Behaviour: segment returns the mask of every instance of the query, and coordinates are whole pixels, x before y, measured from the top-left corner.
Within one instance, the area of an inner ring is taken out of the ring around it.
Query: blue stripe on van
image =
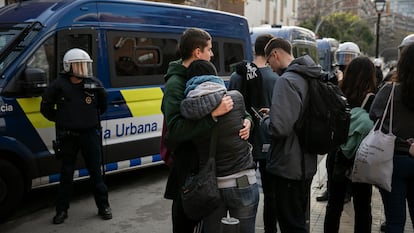
[[[157,155],[148,156],[129,160],[106,164],[105,171],[109,173],[117,171],[126,170],[137,169],[141,167],[154,166],[163,163],[160,154],[155,154]],[[51,185],[57,183],[60,179],[60,174],[58,173],[47,176],[41,177],[36,178],[32,180],[32,188],[36,188]],[[87,169],[83,169],[75,170],[74,175],[74,180],[78,179],[85,178],[89,176]]]

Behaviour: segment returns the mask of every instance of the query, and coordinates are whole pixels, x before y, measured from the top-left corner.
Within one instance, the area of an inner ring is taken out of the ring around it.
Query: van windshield
[[[31,42],[42,26],[39,22],[34,22],[32,23],[15,23],[17,24],[9,23],[0,23],[0,74],[2,75],[5,70],[24,50],[27,46]]]

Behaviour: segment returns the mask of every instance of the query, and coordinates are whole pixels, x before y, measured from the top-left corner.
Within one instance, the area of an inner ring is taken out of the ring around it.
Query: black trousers
[[[101,144],[100,135],[96,128],[79,131],[70,131],[58,132],[58,138],[60,138],[62,154],[62,163],[59,188],[58,191],[56,203],[56,211],[65,211],[69,209],[69,205],[73,189],[73,177],[78,153],[80,150],[90,177],[90,182],[92,182],[93,192],[96,205],[99,209],[109,207],[107,186],[105,184],[101,172]]]
[[[363,183],[351,183],[352,187],[353,201],[355,216],[354,233],[370,233],[371,231],[372,220],[371,207],[372,185]],[[335,179],[330,181],[330,191],[329,196],[328,203],[326,207],[326,212],[324,224],[324,233],[337,233],[339,229],[340,224],[340,220],[343,209],[345,196],[347,191],[347,186],[351,181],[345,178],[341,181],[335,180]]]
[[[259,168],[261,179],[261,181],[264,197],[263,217],[265,233],[277,233],[277,219],[276,200],[275,185],[273,185],[272,180],[271,174],[266,171],[266,159],[256,160],[259,164]]]
[[[310,198],[310,190],[311,186],[312,178],[303,180],[292,180],[281,177],[275,175],[271,175],[273,181],[275,186],[276,200],[276,206],[279,225],[280,229],[282,233],[309,233],[309,220]]]
[[[173,229],[173,233],[190,233],[201,232],[201,227],[197,228],[197,225],[201,224],[200,223],[200,221],[195,221],[191,219],[188,218],[184,212],[180,195],[177,195],[177,198],[173,199],[172,208],[172,217]]]

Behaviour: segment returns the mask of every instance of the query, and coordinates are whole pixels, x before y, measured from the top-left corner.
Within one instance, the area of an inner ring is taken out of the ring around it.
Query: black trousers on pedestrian
[[[176,199],[173,199],[172,208],[172,217],[173,229],[173,233],[196,233],[201,232],[201,227],[197,228],[197,225],[201,224],[200,223],[200,221],[195,221],[191,219],[188,218],[184,212],[182,203],[180,195],[178,195]]]
[[[57,196],[56,205],[56,212],[69,210],[69,205],[73,190],[73,178],[77,156],[80,150],[90,177],[90,181],[92,184],[95,202],[98,209],[102,209],[109,207],[107,187],[104,182],[101,171],[101,147],[100,132],[95,128],[78,131],[58,131],[58,137],[61,143],[62,157],[62,164],[60,178],[60,183]]]
[[[372,185],[363,183],[351,183],[352,189],[354,210],[355,214],[354,219],[354,233],[371,233],[372,218],[371,207]],[[328,203],[326,207],[326,212],[324,224],[324,233],[335,233],[339,232],[340,220],[343,209],[345,196],[347,191],[347,186],[351,181],[345,178],[341,181],[335,180],[330,180],[330,191],[329,196]]]
[[[270,173],[266,171],[266,159],[262,159],[257,161],[259,164],[259,169],[261,178],[261,182],[263,191],[264,199],[263,215],[264,227],[265,233],[277,233],[277,224],[276,195],[275,190],[276,186],[272,182],[272,178]]]
[[[310,195],[310,190],[311,186],[312,178],[303,180],[293,180],[274,175],[271,175],[273,181],[275,186],[276,200],[276,206],[279,226],[282,233],[309,233],[309,223]]]

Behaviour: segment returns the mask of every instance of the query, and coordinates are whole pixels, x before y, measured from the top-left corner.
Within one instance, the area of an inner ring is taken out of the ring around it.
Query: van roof
[[[168,3],[152,2],[136,0],[101,0],[97,1],[91,0],[32,0],[30,1],[20,1],[22,2],[7,5],[0,8],[0,22],[3,23],[30,22],[37,21],[46,26],[51,23],[63,17],[63,12],[64,13],[74,7],[83,5],[87,3],[104,3],[113,4],[118,3],[139,5],[144,6],[148,6],[168,8],[188,12],[193,11],[204,12],[212,14],[228,15],[234,18],[239,18],[248,21],[245,17],[236,14],[197,7],[173,4]],[[102,21],[101,15],[97,16],[91,14],[87,17],[75,19],[79,22],[85,21],[92,22]],[[82,10],[87,11],[88,9],[79,8]],[[117,20],[116,18],[112,18],[112,20]],[[209,18],[214,20],[214,17]]]

